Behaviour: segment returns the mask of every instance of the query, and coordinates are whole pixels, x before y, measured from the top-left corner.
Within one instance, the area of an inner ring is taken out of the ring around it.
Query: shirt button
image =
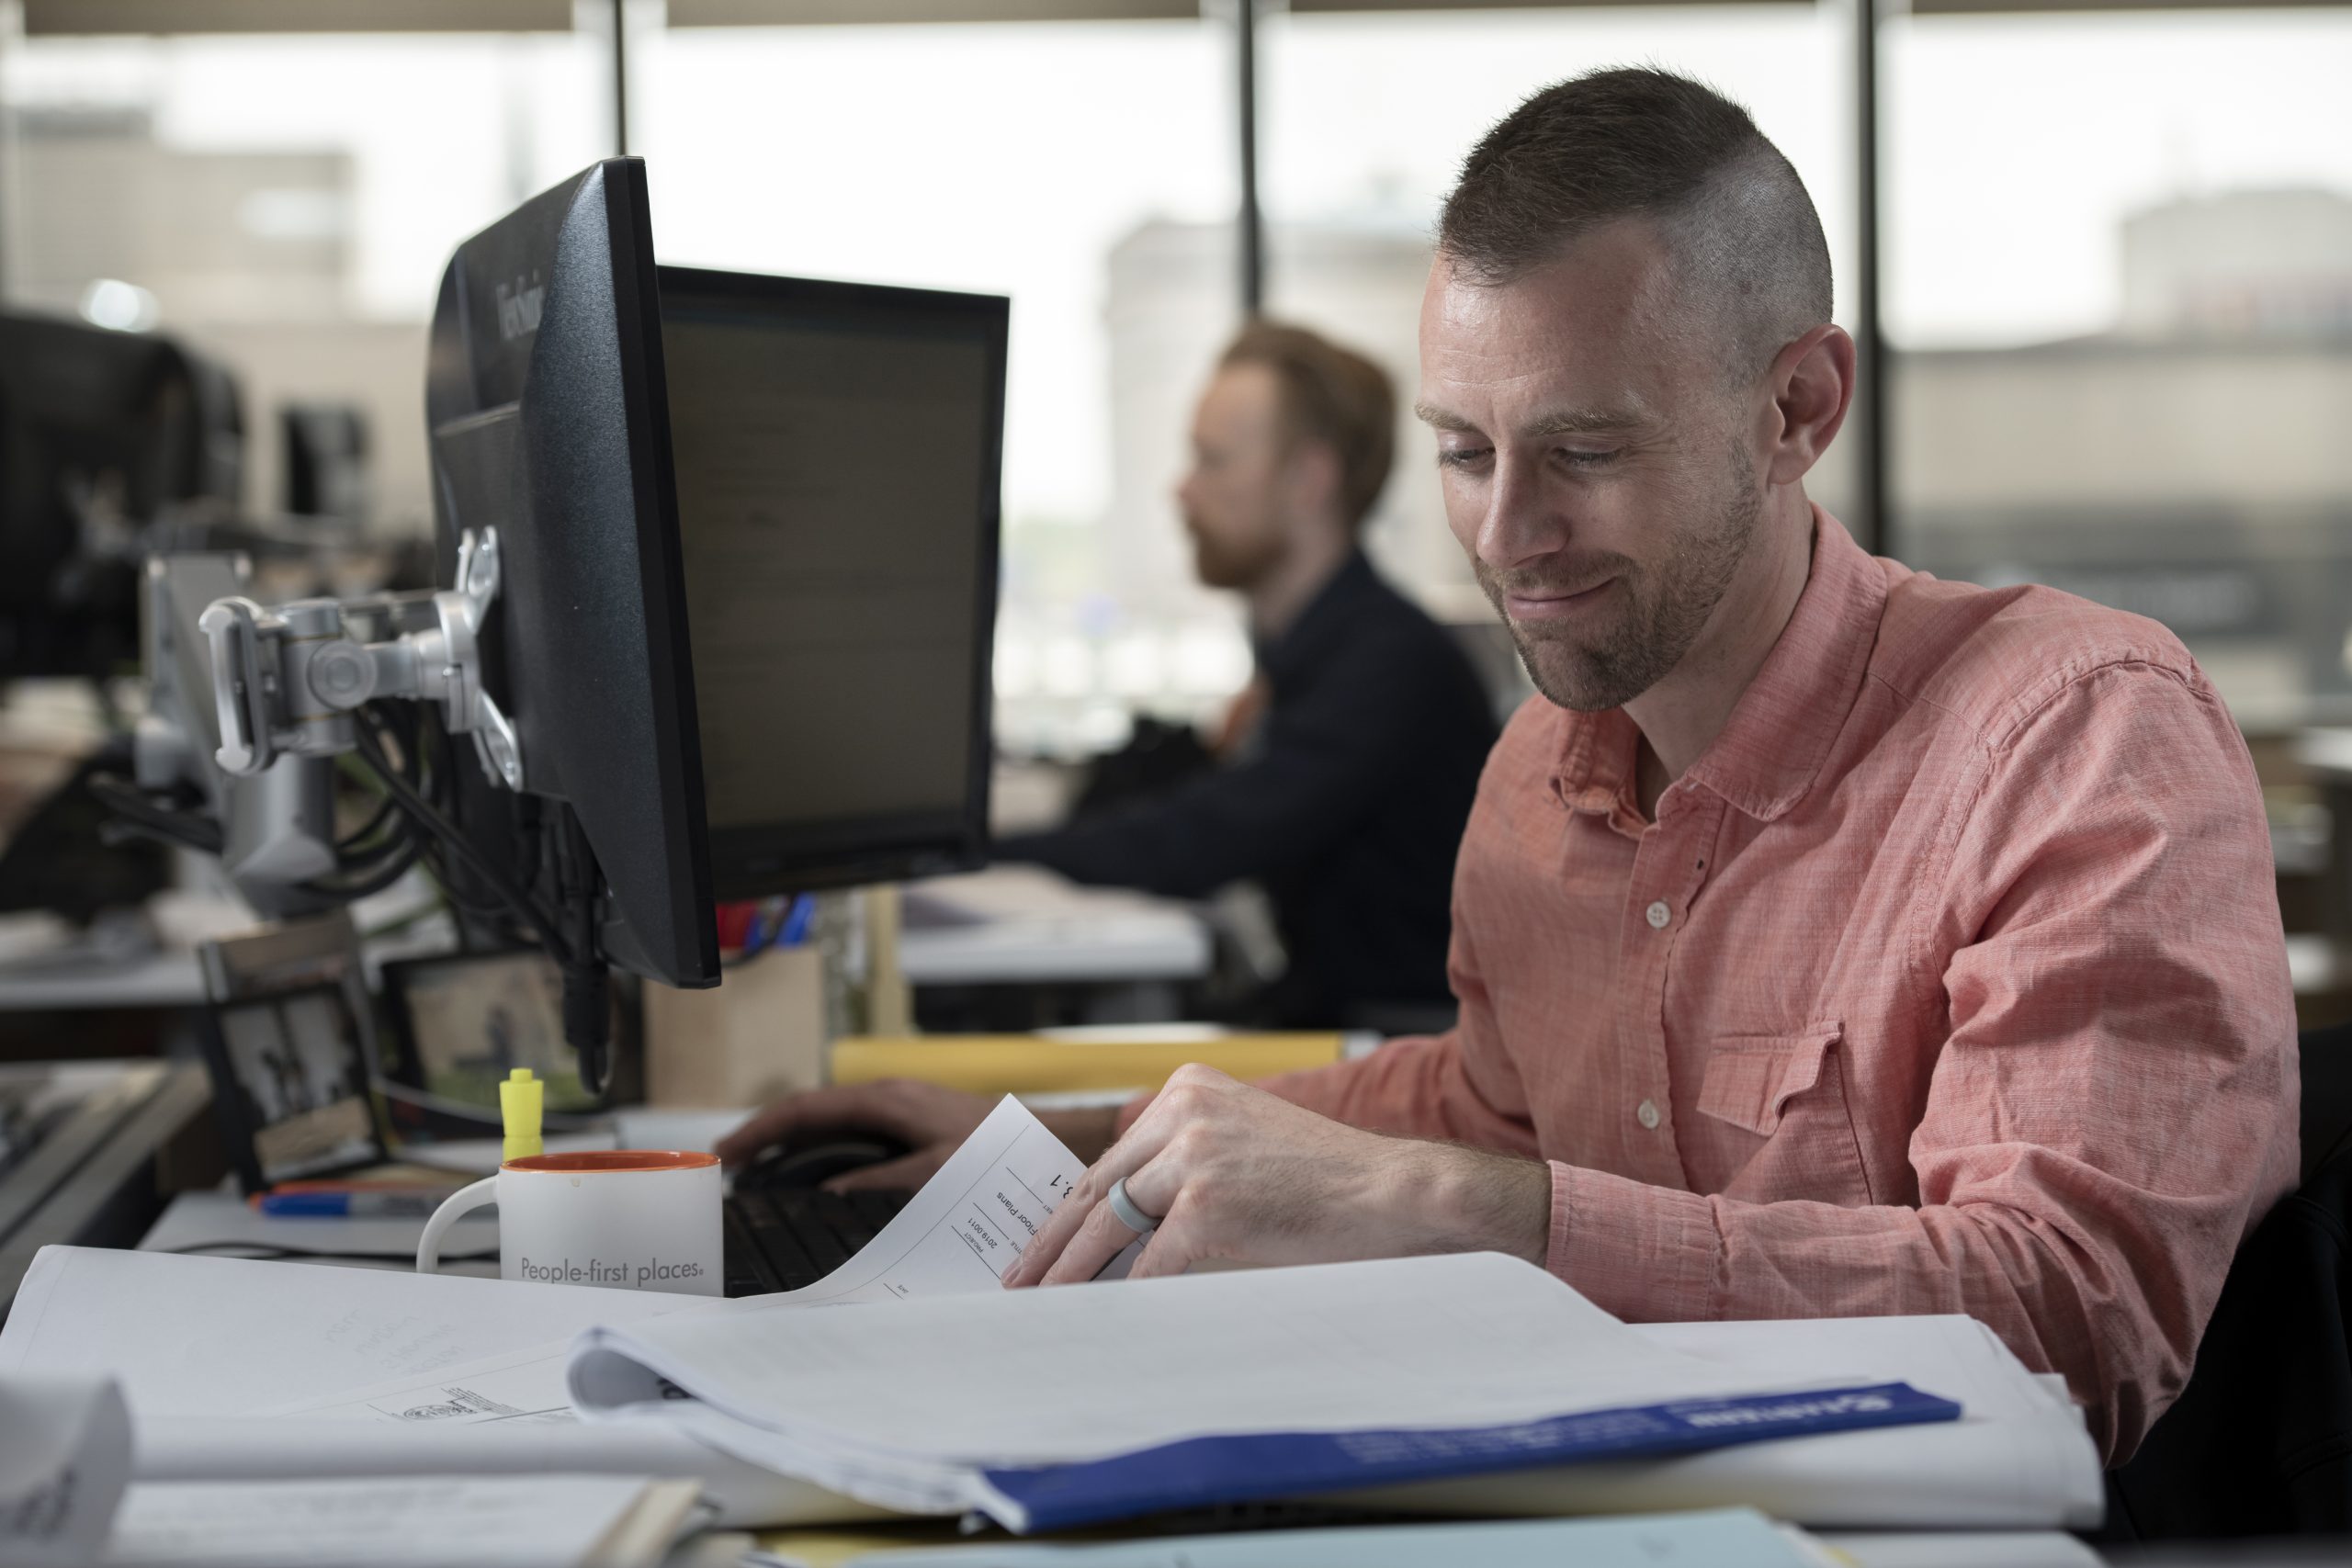
[[[1648,923],[1653,929],[1663,930],[1670,921],[1672,914],[1669,905],[1664,899],[1652,902],[1646,908],[1645,917]]]
[[[1656,1130],[1661,1122],[1661,1112],[1654,1100],[1645,1099],[1636,1109],[1635,1116],[1641,1126],[1646,1130]]]

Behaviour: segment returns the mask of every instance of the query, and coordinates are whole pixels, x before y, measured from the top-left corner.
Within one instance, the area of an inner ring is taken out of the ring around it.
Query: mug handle
[[[417,1272],[426,1274],[437,1272],[441,1242],[450,1225],[465,1214],[495,1200],[497,1178],[493,1176],[477,1181],[460,1190],[446,1200],[426,1221],[418,1244],[415,1267]]]

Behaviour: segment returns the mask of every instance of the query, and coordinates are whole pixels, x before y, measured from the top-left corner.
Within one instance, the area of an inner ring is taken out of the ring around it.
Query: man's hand
[[[1256,1264],[1298,1264],[1470,1250],[1498,1250],[1543,1263],[1548,1249],[1552,1177],[1541,1163],[1452,1145],[1396,1139],[1350,1128],[1200,1065],[1181,1067],[1125,1137],[1091,1168],[1003,1277],[1008,1287],[1089,1280],[1136,1237],[1103,1200],[1113,1182],[1125,1178],[1128,1198],[1144,1213],[1163,1217],[1130,1277],[1173,1275],[1205,1258]]]
[[[971,1094],[910,1079],[885,1079],[869,1083],[818,1089],[781,1098],[755,1114],[717,1144],[716,1153],[729,1166],[748,1162],[768,1147],[796,1134],[804,1140],[879,1134],[910,1145],[910,1153],[900,1158],[847,1172],[823,1184],[830,1190],[909,1190],[921,1188],[978,1126],[997,1102],[996,1097]],[[1039,1119],[1080,1157],[1092,1159],[1109,1144],[1114,1111],[1099,1111],[1047,1113]]]

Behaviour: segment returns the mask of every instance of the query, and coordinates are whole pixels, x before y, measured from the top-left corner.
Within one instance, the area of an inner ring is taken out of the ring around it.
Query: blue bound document
[[[1479,1428],[1266,1434],[1201,1438],[1086,1462],[985,1471],[986,1512],[1012,1529],[1026,1532],[1087,1526],[1167,1511],[1549,1464],[1652,1458],[1762,1440],[1859,1429],[1957,1420],[1961,1405],[1896,1382],[1847,1389],[1670,1403],[1583,1412],[1543,1420]]]

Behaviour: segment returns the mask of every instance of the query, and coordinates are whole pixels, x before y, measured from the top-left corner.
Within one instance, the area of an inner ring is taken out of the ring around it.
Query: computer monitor
[[[281,447],[280,507],[291,517],[339,519],[356,524],[368,520],[368,431],[364,411],[348,403],[306,400],[285,402],[277,409]]]
[[[985,855],[1008,302],[1000,297],[667,267],[661,268],[662,319],[714,890],[722,899],[897,879],[977,864]]]
[[[466,917],[502,944],[519,932],[554,956],[562,976],[563,1028],[592,1089],[603,1079],[607,964],[682,987],[718,983],[714,896],[804,889],[972,863],[984,847],[1006,322],[1004,299],[677,270],[656,276],[640,161],[597,164],[462,244],[445,273],[428,343],[426,409],[435,485],[438,588],[267,608],[231,592],[210,599],[194,625],[209,656],[184,683],[183,709],[209,684],[217,725],[179,715],[180,749],[209,738],[236,799],[279,775],[317,783],[336,755],[357,750],[387,794],[386,807],[295,878],[294,894],[357,896],[430,859]],[[158,733],[141,773],[164,782],[172,737]]]
[[[217,512],[232,512],[239,499],[243,432],[235,385],[228,374],[164,336],[104,329],[62,317],[0,311],[0,677],[111,675],[137,666],[140,658],[141,547],[146,530],[188,502],[212,502]]]
[[[441,583],[456,583],[460,534],[496,530],[499,589],[481,628],[481,686],[511,724],[518,766],[499,784],[466,757],[453,770],[457,825],[477,852],[555,914],[574,964],[610,963],[677,987],[715,985],[719,973],[704,813],[704,784],[673,478],[661,314],[642,160],[605,160],[526,204],[459,246],[442,280],[429,339],[426,398]],[[566,1002],[601,1024],[604,998],[575,987]]]

